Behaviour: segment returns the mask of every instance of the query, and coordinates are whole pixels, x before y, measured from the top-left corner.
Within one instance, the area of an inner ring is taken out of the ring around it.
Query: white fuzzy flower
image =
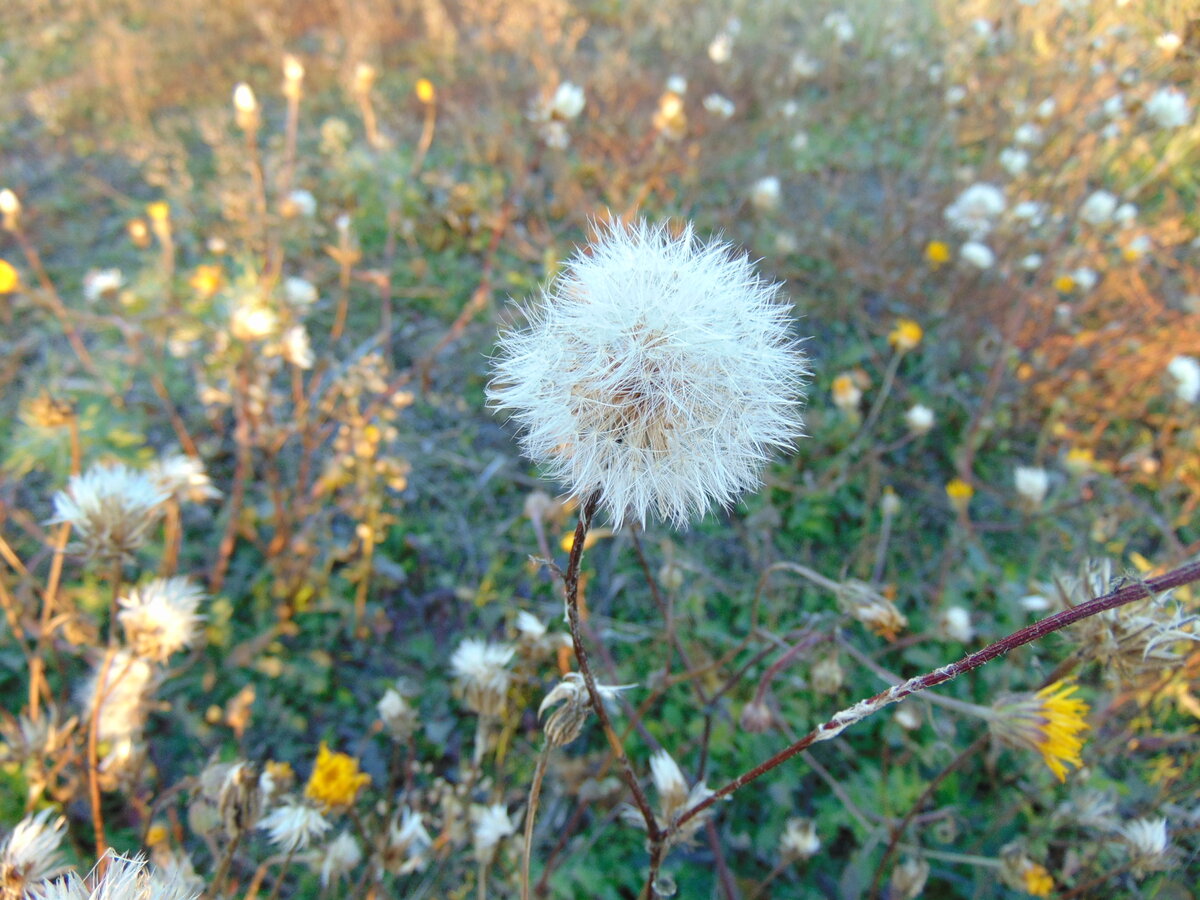
[[[26,896],[26,889],[38,882],[64,871],[61,855],[61,847],[65,833],[65,819],[47,808],[32,816],[25,817],[13,829],[0,847],[0,896],[17,898]]]
[[[180,453],[173,453],[151,463],[145,472],[151,481],[162,491],[172,496],[179,502],[185,501],[200,502],[221,497],[221,491],[214,487],[204,469],[204,464],[199,458]]]
[[[128,650],[121,649],[114,654],[106,673],[104,669],[103,658],[97,660],[90,676],[83,682],[79,693],[85,712],[85,719],[90,720],[96,704],[97,690],[101,675],[105,674],[100,700],[98,723],[98,740],[119,743],[134,740],[139,736],[146,720],[155,671],[147,661]]]
[[[765,176],[754,183],[750,192],[751,202],[755,209],[761,212],[771,212],[779,207],[781,196],[781,183],[779,178],[774,176]]]
[[[688,82],[684,76],[677,74],[669,76],[665,84],[666,91],[683,96],[687,91]]]
[[[472,809],[472,816],[474,820],[472,835],[476,858],[483,863],[489,863],[501,841],[515,833],[515,826],[509,817],[506,807],[502,804],[498,803],[487,806],[477,806]]]
[[[703,101],[704,108],[710,113],[720,118],[728,119],[735,113],[735,106],[733,102],[726,97],[718,93],[713,93],[706,96]]]
[[[944,610],[939,619],[939,631],[949,639],[965,644],[971,642],[974,634],[971,622],[970,612],[965,608],[958,606],[952,606]]]
[[[1035,145],[1040,143],[1042,139],[1042,131],[1038,126],[1032,123],[1025,123],[1017,127],[1014,132],[1014,142],[1023,145]]]
[[[982,270],[990,268],[995,264],[996,258],[994,252],[986,245],[977,241],[967,241],[960,249],[960,256],[966,262]]]
[[[1034,507],[1040,506],[1046,496],[1049,486],[1049,476],[1046,470],[1040,467],[1019,466],[1015,469],[1014,478],[1015,489],[1023,501]]]
[[[110,269],[92,270],[85,274],[83,281],[83,293],[87,302],[94,304],[104,297],[114,295],[123,285],[123,276],[119,269],[111,268]]]
[[[144,543],[148,531],[161,514],[161,506],[168,498],[168,494],[159,488],[146,473],[131,470],[122,465],[95,465],[82,475],[72,476],[65,491],[59,492],[54,497],[55,516],[49,521],[53,524],[71,523],[75,540],[70,549],[88,556],[121,559],[128,558]]]
[[[1047,98],[1040,102],[1036,108],[1036,113],[1037,117],[1046,120],[1051,119],[1054,115],[1057,109],[1057,104],[1055,98]]]
[[[821,842],[816,834],[815,823],[812,819],[804,818],[792,818],[787,821],[784,832],[781,836],[779,850],[781,857],[787,861],[804,860],[808,859],[815,855],[820,848]]]
[[[1127,202],[1119,205],[1113,213],[1113,220],[1122,227],[1128,227],[1136,221],[1138,213],[1137,205]]]
[[[1025,256],[1020,260],[1019,264],[1021,268],[1027,271],[1034,271],[1040,268],[1043,262],[1043,258],[1041,254],[1032,253]]]
[[[399,811],[389,826],[387,841],[383,853],[383,867],[388,872],[401,875],[424,869],[428,863],[428,855],[433,846],[433,840],[424,826],[421,815],[404,805]]]
[[[343,830],[325,849],[319,857],[319,868],[322,887],[326,888],[338,882],[347,875],[361,862],[363,854],[358,842],[347,832]]]
[[[934,414],[931,409],[921,404],[915,404],[905,414],[905,421],[909,431],[915,435],[923,435],[930,431],[934,423]]]
[[[1155,46],[1167,54],[1174,54],[1182,44],[1182,39],[1176,32],[1166,32],[1155,38]]]
[[[289,363],[300,369],[309,369],[313,366],[315,359],[308,333],[304,326],[299,324],[291,327],[284,334],[280,343],[280,355]]]
[[[310,191],[303,189],[294,189],[286,196],[286,203],[289,209],[306,218],[310,218],[316,215],[317,209],[317,202],[315,197]]]
[[[308,308],[315,304],[319,297],[317,289],[312,283],[302,277],[290,276],[283,281],[283,290],[286,303],[291,307],[301,312],[307,311]]]
[[[154,580],[118,600],[121,608],[118,616],[131,648],[140,656],[162,663],[174,653],[193,644],[203,617],[196,614],[196,610],[205,593],[183,577]]]
[[[278,314],[262,303],[260,298],[248,295],[240,299],[231,312],[229,326],[231,334],[240,341],[257,341],[270,337],[277,333],[280,323]]]
[[[1090,194],[1081,206],[1079,212],[1079,218],[1087,224],[1098,227],[1111,221],[1118,207],[1118,199],[1111,193],[1104,190],[1098,190]]]
[[[86,879],[82,879],[73,871],[65,878],[44,884],[24,896],[33,900],[196,900],[203,888],[194,885],[179,868],[169,871],[147,866],[145,858],[139,855],[131,858],[123,857],[110,850],[106,854],[108,866],[102,876],[98,865]]]
[[[406,741],[415,729],[418,723],[418,713],[396,688],[389,688],[376,705],[376,710],[382,722],[394,739],[398,741]]]
[[[1023,173],[1027,168],[1031,157],[1028,152],[1019,148],[1010,147],[1000,151],[999,158],[1000,165],[1012,176],[1016,177]]]
[[[974,238],[980,238],[990,233],[995,223],[995,219],[1007,208],[1003,192],[996,186],[986,183],[977,183],[966,188],[944,212],[944,218],[951,227]]]
[[[790,337],[791,310],[777,299],[777,286],[760,279],[749,260],[720,242],[702,243],[689,228],[674,238],[663,228],[642,224],[610,226],[586,254],[577,254],[529,312],[530,329],[503,335],[488,398],[496,408],[512,410],[523,431],[521,441],[527,456],[545,465],[551,476],[568,482],[574,497],[586,498],[600,490],[601,501],[617,525],[630,518],[644,523],[648,513],[681,525],[714,503],[726,505],[757,483],[760,468],[775,449],[786,447],[800,433],[799,394],[806,360]]]
[[[493,643],[477,639],[464,639],[450,659],[451,667],[466,704],[471,710],[481,715],[499,716],[504,711],[511,674],[507,667],[515,652],[511,646]]]
[[[1044,224],[1046,212],[1046,204],[1035,201],[1022,201],[1013,206],[1012,217],[1025,222],[1032,228],[1036,228]]]
[[[709,45],[708,50],[709,58],[717,65],[723,64],[731,58],[733,37],[726,32],[722,32],[715,37]]]
[[[1092,269],[1088,267],[1080,267],[1072,271],[1071,276],[1080,290],[1086,293],[1095,287],[1098,282],[1099,278],[1098,274]]]
[[[1149,872],[1168,868],[1169,864],[1170,849],[1166,818],[1133,820],[1119,830],[1130,849],[1132,866],[1135,876],[1142,876]]]
[[[1169,362],[1167,368],[1168,374],[1173,378],[1176,384],[1175,393],[1178,398],[1185,403],[1194,403],[1200,396],[1200,361],[1189,355],[1178,355]]]
[[[268,833],[268,840],[283,852],[290,853],[307,848],[311,840],[321,838],[331,825],[318,810],[310,806],[289,801],[276,808],[259,822],[257,828]]]
[[[583,88],[570,82],[561,82],[557,88],[549,105],[550,116],[565,120],[575,119],[582,111],[586,102],[586,96]]]
[[[1192,112],[1186,95],[1176,87],[1169,86],[1160,89],[1154,93],[1146,104],[1146,112],[1160,128],[1171,129],[1186,126],[1191,122]]]

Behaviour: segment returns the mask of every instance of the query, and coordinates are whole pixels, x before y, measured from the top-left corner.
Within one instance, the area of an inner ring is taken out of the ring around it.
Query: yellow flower
[[[164,222],[169,218],[170,212],[169,204],[163,201],[160,201],[149,204],[146,209],[147,214],[152,221],[156,223]]]
[[[220,266],[212,265],[199,265],[195,270],[189,280],[189,285],[205,298],[210,297],[220,289],[223,281],[223,271]]]
[[[862,398],[862,392],[851,373],[844,373],[839,375],[834,379],[831,390],[833,401],[838,408],[845,411],[856,410]]]
[[[1036,863],[1028,865],[1023,874],[1025,889],[1028,894],[1039,897],[1045,897],[1050,895],[1054,887],[1054,880],[1045,867]]]
[[[936,270],[949,261],[951,257],[950,247],[944,242],[935,240],[928,243],[925,249],[925,258],[931,268]]]
[[[1094,468],[1095,462],[1094,452],[1090,449],[1086,448],[1071,448],[1068,452],[1065,459],[1065,465],[1072,473],[1081,474]]]
[[[585,536],[584,551],[590,550],[600,539],[611,537],[613,533],[612,529],[600,528],[589,530]],[[573,549],[575,533],[572,531],[566,534],[561,540],[560,545],[563,551],[569,553]]]
[[[1053,287],[1058,291],[1062,293],[1069,293],[1075,290],[1077,285],[1075,279],[1070,275],[1060,275],[1053,281]]]
[[[416,96],[421,103],[425,104],[429,104],[433,102],[435,98],[435,88],[433,84],[429,79],[421,78],[416,82],[415,89]]]
[[[946,484],[945,490],[948,498],[953,506],[957,509],[965,511],[974,493],[974,488],[970,484],[963,480],[956,477]]]
[[[1079,686],[1069,679],[1056,682],[1033,694],[1003,701],[993,707],[994,716],[990,721],[993,733],[1003,742],[1015,747],[1037,750],[1061,783],[1066,781],[1067,763],[1076,768],[1082,767],[1081,751],[1084,743],[1079,734],[1089,728],[1085,720],[1090,708],[1084,700],[1072,696]]]
[[[354,802],[360,790],[371,782],[370,775],[359,772],[358,761],[347,754],[331,752],[326,743],[321,742],[314,768],[305,789],[306,796],[318,803],[328,812],[334,808],[348,806]]]
[[[888,342],[900,352],[906,352],[915,348],[920,342],[923,336],[923,331],[920,325],[915,321],[906,319],[900,319],[888,337]]]
[[[165,843],[169,837],[169,832],[166,826],[160,823],[154,823],[148,830],[146,834],[145,842],[147,846],[152,847]]]
[[[0,295],[12,293],[16,291],[20,286],[20,280],[18,272],[11,264],[4,260],[0,259]]]

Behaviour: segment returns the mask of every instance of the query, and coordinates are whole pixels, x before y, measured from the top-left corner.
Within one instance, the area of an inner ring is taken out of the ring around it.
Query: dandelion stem
[[[682,813],[667,829],[668,835],[715,803],[782,764],[815,743],[837,737],[848,727],[889,705],[921,691],[934,687],[975,669],[996,658],[1083,619],[1162,592],[1200,580],[1200,560],[1177,568],[1161,576],[1132,584],[1055,614],[1023,628],[992,644],[955,662],[903,682],[843,710],[788,747],[734,779],[702,801]]]
[[[531,787],[525,822],[521,880],[521,900],[529,900],[530,894],[530,871],[534,822],[542,784],[547,767],[552,747],[551,743],[547,739],[540,754]]]
[[[564,578],[566,603],[569,623],[576,658],[587,688],[592,707],[597,715],[613,753],[621,765],[624,778],[633,796],[635,803],[645,822],[652,845],[656,846],[664,835],[655,818],[647,798],[634,772],[622,745],[615,733],[606,709],[597,689],[582,639],[582,632],[578,604],[578,589],[580,566],[587,533],[600,500],[600,494],[598,490],[585,501],[578,520]]]

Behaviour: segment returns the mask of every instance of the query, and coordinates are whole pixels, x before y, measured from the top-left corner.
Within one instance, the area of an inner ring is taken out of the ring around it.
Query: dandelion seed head
[[[85,474],[72,476],[65,491],[58,492],[54,498],[55,515],[50,523],[71,523],[73,530],[73,542],[70,549],[88,557],[115,560],[129,559],[144,542],[150,529],[161,513],[161,504],[169,497],[146,473],[135,471],[119,465],[94,465]]]
[[[759,471],[775,450],[786,447],[801,433],[799,402],[806,361],[789,335],[790,313],[777,299],[777,286],[761,280],[746,257],[735,256],[725,243],[702,243],[689,228],[675,238],[663,227],[611,225],[587,253],[577,255],[528,312],[530,328],[503,334],[488,397],[495,408],[509,410],[522,429],[521,442],[527,456],[545,466],[550,476],[566,482],[577,499],[600,491],[603,505],[616,523],[656,516],[680,526],[714,504],[727,505],[758,483]]]
[[[201,589],[182,577],[165,579],[155,579],[142,587],[131,591],[119,600],[121,608],[118,616],[131,648],[138,655],[160,663],[166,662],[172,654],[193,645],[204,617],[195,612],[205,595]]]

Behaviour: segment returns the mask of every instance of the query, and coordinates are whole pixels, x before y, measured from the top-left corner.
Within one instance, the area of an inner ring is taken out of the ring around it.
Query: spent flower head
[[[141,656],[164,664],[173,653],[193,645],[204,617],[195,612],[205,593],[182,576],[164,579],[156,579],[120,598],[119,603],[122,608],[118,616],[132,650]]]
[[[559,747],[572,742],[578,736],[592,709],[590,697],[582,675],[570,671],[546,696],[538,708],[539,718],[550,708],[557,706],[547,719],[544,728],[547,739],[552,746]],[[596,689],[602,700],[614,699],[621,691],[629,689],[635,685],[608,686],[596,684]]]
[[[757,276],[749,259],[735,254],[727,244],[699,240],[688,226],[676,237],[665,228],[641,222],[628,226],[616,222],[605,229],[587,253],[578,253],[527,312],[531,326],[502,336],[488,395],[494,408],[510,410],[522,429],[522,448],[581,499],[600,491],[601,501],[616,524],[631,519],[644,523],[651,514],[680,526],[714,504],[727,505],[758,483],[759,471],[775,450],[788,446],[801,432],[800,391],[807,364],[790,335],[791,310],[777,299],[777,286]]]
[[[70,549],[85,556],[113,561],[128,559],[142,545],[161,512],[161,506],[168,496],[148,475],[119,465],[94,465],[84,474],[71,476],[66,490],[58,492],[54,498],[55,514],[50,523],[71,523],[75,538]]]
[[[318,839],[332,826],[321,813],[311,806],[289,801],[277,807],[259,822],[257,827],[268,833],[268,840],[283,852],[290,853],[306,848],[314,838]]]
[[[204,468],[203,461],[196,457],[181,453],[174,453],[165,456],[154,462],[147,468],[147,475],[158,488],[172,496],[178,501],[202,502],[221,497],[221,491],[214,487]]]
[[[0,897],[24,897],[29,886],[63,872],[61,847],[65,833],[65,819],[47,809],[31,816],[27,816],[18,823],[0,846]]]
[[[512,646],[476,639],[464,639],[452,655],[450,662],[457,686],[468,708],[480,715],[499,716],[504,710],[512,674],[508,667],[516,650]]]

